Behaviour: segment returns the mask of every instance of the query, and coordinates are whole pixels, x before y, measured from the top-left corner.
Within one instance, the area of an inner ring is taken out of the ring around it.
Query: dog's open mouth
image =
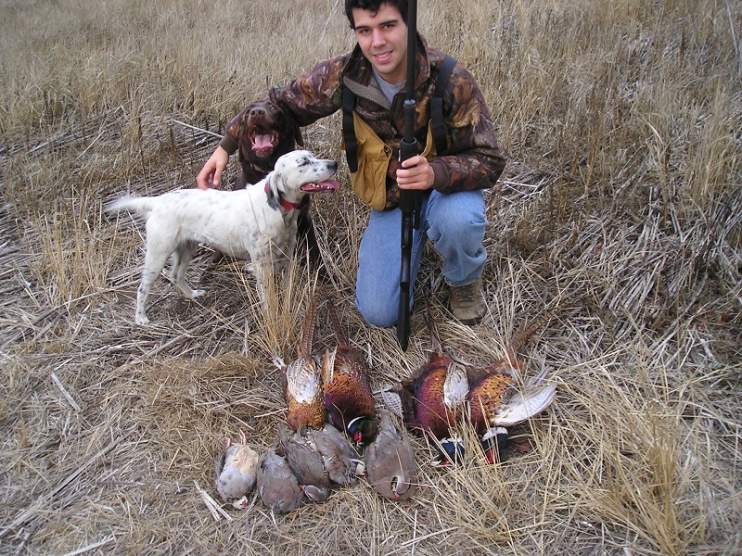
[[[278,142],[278,133],[274,132],[266,134],[255,133],[251,135],[251,149],[259,156],[267,156],[273,151]]]
[[[310,193],[326,191],[335,191],[341,187],[340,183],[336,180],[330,179],[332,180],[328,180],[320,182],[310,182],[303,184],[300,188],[302,191]]]

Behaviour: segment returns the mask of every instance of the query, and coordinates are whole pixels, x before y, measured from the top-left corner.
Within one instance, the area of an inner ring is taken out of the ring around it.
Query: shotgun
[[[399,206],[402,214],[401,233],[401,266],[399,311],[397,329],[397,337],[403,352],[407,349],[410,333],[410,309],[411,261],[413,233],[413,228],[419,228],[420,212],[419,192],[412,190],[399,189]],[[406,98],[403,105],[404,123],[404,134],[400,144],[399,157],[399,163],[420,153],[420,148],[415,136],[416,118],[416,100],[415,91],[417,35],[416,26],[416,18],[417,4],[416,0],[409,0],[407,22],[408,31],[407,44],[407,61]]]

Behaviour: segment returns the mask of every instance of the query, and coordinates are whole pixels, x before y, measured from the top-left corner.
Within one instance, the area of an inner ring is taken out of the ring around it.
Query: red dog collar
[[[279,202],[281,207],[287,211],[290,211],[295,209],[300,205],[290,202],[279,195],[278,196]],[[267,182],[264,189],[267,195],[269,192],[269,185]]]

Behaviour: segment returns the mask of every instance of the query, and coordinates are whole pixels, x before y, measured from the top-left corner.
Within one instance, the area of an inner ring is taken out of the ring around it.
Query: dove
[[[407,437],[397,430],[391,416],[386,412],[382,412],[378,432],[374,441],[366,447],[364,454],[365,468],[367,479],[375,491],[383,497],[395,501],[404,501],[410,499],[417,489],[417,470],[414,454]]]
[[[292,434],[287,428],[283,427],[279,432],[279,447],[292,471],[296,477],[300,487],[309,500],[319,502],[326,500],[329,494],[330,486],[330,479],[322,456],[310,443],[306,435],[306,430],[296,432]]]
[[[304,493],[300,487],[297,479],[285,459],[277,454],[272,448],[261,457],[257,474],[257,484],[258,492],[263,503],[272,511],[278,513],[287,513],[297,508],[303,503]]]
[[[334,483],[340,485],[353,485],[356,481],[356,476],[363,473],[363,464],[346,437],[332,425],[328,423],[320,430],[311,429],[307,433],[312,447],[321,455],[330,480]]]

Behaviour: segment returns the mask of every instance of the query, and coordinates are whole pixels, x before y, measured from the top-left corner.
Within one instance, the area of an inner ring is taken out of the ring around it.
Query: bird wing
[[[492,424],[495,426],[510,427],[521,423],[543,411],[553,402],[556,391],[556,385],[553,384],[527,389],[523,393],[518,392],[514,393],[511,398],[496,411],[492,418]]]

